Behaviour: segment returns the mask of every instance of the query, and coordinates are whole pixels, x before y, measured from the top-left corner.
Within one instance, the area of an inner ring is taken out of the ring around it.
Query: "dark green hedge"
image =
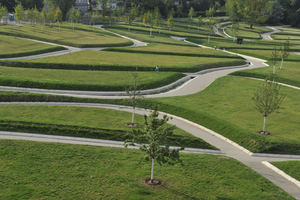
[[[3,86],[12,86],[17,87],[34,88],[47,89],[68,90],[93,91],[124,91],[124,85],[101,85],[93,84],[95,85],[89,84],[73,83],[67,84],[69,83],[44,82],[32,81],[26,81],[22,79],[16,79],[12,77],[10,78],[4,78],[0,79],[0,85]],[[152,89],[164,86],[174,82],[180,79],[181,78],[185,77],[185,75],[181,73],[177,73],[164,79],[157,81],[148,83],[140,84],[140,88],[144,89],[142,90]]]
[[[154,104],[159,104],[159,110],[165,112],[181,117],[201,125],[210,129],[226,137],[253,152],[258,153],[292,154],[300,155],[300,144],[288,143],[272,143],[268,141],[268,136],[262,135],[248,131],[226,121],[210,115],[206,113],[198,111],[189,110],[176,106],[174,106],[157,102],[157,100],[139,99],[139,105],[144,108],[154,108]],[[126,101],[119,99],[95,99],[79,98],[63,96],[41,95],[32,94],[26,95],[13,95],[7,94],[5,95],[0,93],[0,101],[3,102],[69,102],[92,103],[98,103],[111,104],[122,105],[126,104]]]
[[[3,60],[5,61],[0,61],[0,66],[18,67],[23,68],[30,68],[53,69],[59,69],[76,70],[111,71],[136,71],[136,66],[134,65],[109,65],[101,64],[97,65],[81,64],[55,63],[35,63],[23,61],[7,61]],[[243,60],[234,60],[236,61],[227,62],[223,62],[204,64],[197,65],[189,67],[175,67],[177,66],[169,67],[160,66],[160,71],[165,71],[165,72],[169,71],[176,72],[196,72],[207,69],[222,67],[230,66],[234,66],[246,64],[247,63]],[[148,66],[139,66],[138,70],[141,71],[154,71],[154,67]]]
[[[26,122],[16,121],[4,121],[0,120],[0,130],[3,131],[24,132],[51,135],[67,136],[76,137],[88,138],[108,140],[121,141],[125,141],[126,139],[130,139],[130,135],[125,131],[120,130],[98,129],[86,127],[72,126],[63,125],[47,124],[30,123]],[[180,146],[193,148],[212,149],[218,149],[213,146],[205,142],[199,138],[186,137],[174,135],[175,136],[169,137],[171,147],[172,146]]]
[[[1,53],[0,58],[10,58],[19,57],[35,55],[47,53],[58,51],[65,50],[67,50],[67,48],[58,46],[54,47],[53,47],[46,49],[40,50],[36,50],[24,52],[13,53],[7,54],[2,54]]]
[[[230,54],[222,56],[223,55],[205,54],[187,53],[168,52],[152,51],[144,51],[131,49],[115,48],[111,48],[107,49],[101,50],[104,51],[121,52],[132,53],[151,54],[166,55],[186,56],[191,57],[209,57],[224,58],[228,58],[243,59],[242,57],[236,56]]]
[[[27,34],[15,33],[9,33],[0,31],[0,34],[5,35],[19,37],[33,39],[47,42],[51,42],[52,43],[64,45],[71,46],[79,48],[88,48],[105,47],[117,47],[126,46],[130,46],[134,44],[132,41],[122,42],[124,43],[120,43],[114,44],[116,43],[110,44],[76,44],[59,40],[55,40],[33,36]]]

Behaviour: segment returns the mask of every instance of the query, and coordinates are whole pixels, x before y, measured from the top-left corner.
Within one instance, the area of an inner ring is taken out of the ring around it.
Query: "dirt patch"
[[[144,180],[143,178],[143,182],[145,185],[154,186],[161,186],[163,183],[161,180],[154,178],[152,183],[151,181],[151,178],[145,178]]]
[[[262,131],[258,131],[259,134],[266,135],[272,135],[272,133],[271,132],[260,130]]]
[[[139,127],[139,124],[135,123],[126,123],[125,126],[130,127]]]

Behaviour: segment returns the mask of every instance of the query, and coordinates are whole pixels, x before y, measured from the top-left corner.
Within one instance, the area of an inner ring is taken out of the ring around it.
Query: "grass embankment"
[[[260,33],[261,34],[268,32],[272,32],[274,30],[264,27],[260,26],[256,26],[254,25],[252,29],[250,29],[250,25],[248,24],[239,23],[239,34],[234,36],[239,38],[254,39],[261,39]],[[225,32],[229,35],[233,37],[234,35],[232,32],[231,25],[227,26],[226,27]]]
[[[112,72],[106,71],[91,71],[69,70],[34,69],[26,68],[0,67],[0,84],[3,86],[11,86],[33,88],[51,89],[70,90],[95,91],[124,91],[125,86],[129,85],[134,82],[132,72],[122,72],[116,71]],[[172,83],[185,76],[183,74],[176,72],[162,72],[158,73],[154,72],[136,72],[138,76],[138,81],[139,85],[143,90],[161,87]]]
[[[298,161],[285,161],[281,162],[272,162],[271,164],[283,171],[287,174],[299,181],[300,181],[300,174],[299,170],[300,166],[300,162]]]
[[[137,165],[137,160],[142,156],[141,152],[136,150],[77,145],[5,140],[0,140],[1,177],[0,184],[0,198],[4,200],[9,199],[39,199],[43,198],[64,199],[200,199],[293,199],[290,195],[243,164],[231,158],[220,156],[181,153],[181,157],[185,165],[166,165],[160,166],[155,163],[154,177],[162,180],[164,185],[156,187],[143,186],[142,179],[150,176],[151,168],[150,162],[143,161]]]
[[[298,62],[290,62],[284,61],[283,64],[282,70],[280,70],[280,68],[281,62],[278,62],[275,67],[275,75],[273,75],[273,65],[270,61],[269,63],[269,67],[260,68],[248,70],[243,70],[231,73],[231,75],[233,75],[251,77],[264,79],[270,75],[274,77],[276,81],[283,83],[284,83],[298,87],[300,87],[300,70]]]
[[[170,55],[184,56],[199,57],[206,57],[225,58],[241,58],[235,55],[225,53],[220,51],[216,51],[211,49],[196,47],[197,46],[192,47],[175,45],[171,45],[155,43],[151,43],[153,44],[149,44],[145,47],[124,48],[110,48],[102,50],[104,51],[125,52],[127,52],[149,54]]]
[[[228,76],[228,77],[219,78],[203,91],[196,94],[182,97],[176,97],[157,99],[153,99],[141,102],[142,107],[151,108],[152,102],[159,103],[159,110],[179,116],[204,126],[230,139],[253,152],[260,153],[293,154],[300,154],[300,137],[297,131],[300,129],[298,121],[300,114],[299,105],[300,91],[282,86],[282,93],[287,95],[283,102],[282,107],[279,114],[274,113],[269,116],[268,115],[266,129],[273,134],[267,136],[258,134],[257,131],[262,130],[263,124],[263,118],[253,107],[253,103],[251,99],[257,87],[259,81],[248,79],[241,77]],[[0,100],[3,102],[17,101],[24,102],[22,101],[71,102],[103,103],[112,104],[123,104],[124,100],[110,99],[89,99],[47,95],[40,95],[27,93],[7,92],[1,91]]]
[[[154,71],[155,67],[159,64],[159,70],[162,71],[189,72],[195,72],[207,69],[219,67],[242,65],[246,62],[240,59],[220,58],[196,57],[161,55],[147,54],[133,53],[111,52],[86,50],[59,56],[44,58],[13,61],[0,61],[0,65],[4,66],[19,67],[33,68],[56,69],[88,70],[117,71],[136,71],[137,66],[139,71]]]
[[[123,141],[131,137],[126,134],[132,131],[132,128],[128,128],[124,124],[131,122],[131,117],[132,113],[108,109],[82,107],[60,106],[40,106],[18,105],[4,106],[3,104],[0,108],[2,112],[0,115],[0,130],[9,131],[35,133],[53,135],[58,135],[91,138],[110,140]],[[179,146],[208,149],[216,149],[215,147],[200,139],[190,134],[179,128],[174,130],[174,136],[170,137],[172,147],[173,146]],[[135,115],[135,123],[139,123],[142,130],[144,127],[144,121],[142,115]]]
[[[276,41],[290,40],[290,43],[297,45],[300,45],[300,29],[298,28],[288,27],[290,28],[281,28],[279,29],[283,31],[281,32],[275,33],[270,36]]]
[[[63,47],[50,45],[31,41],[30,40],[22,39],[14,37],[6,36],[1,36],[0,39],[0,58],[9,58],[27,56],[39,54],[46,53],[63,50],[67,49]]]
[[[61,28],[61,31],[56,27],[43,26],[43,32],[41,32],[41,26],[37,25],[32,26],[28,24],[19,27],[15,26],[0,26],[0,34],[5,35],[21,37],[39,40],[48,42],[52,42],[58,44],[66,45],[83,48],[86,47],[108,47],[125,46],[129,46],[133,44],[133,42],[111,34],[99,29],[96,32],[89,29],[72,30],[68,28]],[[80,26],[85,26],[84,24]]]

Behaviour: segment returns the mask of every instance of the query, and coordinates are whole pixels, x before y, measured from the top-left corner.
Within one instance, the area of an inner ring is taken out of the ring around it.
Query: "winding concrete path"
[[[238,160],[262,175],[277,185],[297,199],[300,199],[300,189],[298,187],[264,165],[261,161],[281,161],[292,160],[290,159],[263,157],[257,157],[251,156],[235,146],[220,138],[213,135],[208,131],[186,120],[179,117],[173,116],[173,120],[169,122],[184,130],[202,139],[218,148],[228,156]],[[234,71],[240,70],[242,68],[234,68],[228,69],[222,68],[224,69],[203,74],[199,73],[189,74],[195,77],[195,78],[183,85],[183,86],[171,91],[165,93],[150,95],[144,95],[147,97],[157,97],[180,96],[197,93],[205,88],[216,79],[226,75]],[[85,142],[74,139],[63,139],[65,140],[37,137],[28,137],[25,135],[21,136],[9,135],[0,133],[0,138],[5,139],[20,139],[50,142],[58,142],[91,145],[100,145],[95,141]],[[0,105],[9,105],[13,104],[24,105],[48,105],[71,106],[96,107],[113,109],[131,112],[131,109],[114,105],[90,104],[68,103],[41,103],[37,102],[31,103],[25,103],[19,102],[17,103],[0,103]],[[124,98],[124,96],[99,96],[99,94],[88,94],[78,91],[77,94],[71,93],[64,91],[61,93],[53,91],[45,91],[49,94],[54,94],[74,96],[97,98]],[[247,56],[240,55],[252,64],[246,68],[250,68],[248,69],[266,66],[266,61]],[[137,110],[137,114],[149,114],[149,111],[145,110]],[[120,147],[122,145],[113,144],[104,144],[105,146]],[[26,91],[39,93],[43,93],[40,91],[34,91],[26,88]],[[145,45],[145,43],[140,43],[133,41],[138,45]],[[23,89],[17,88],[13,91],[22,91]],[[78,49],[73,49],[74,53]],[[200,47],[205,47],[200,45],[196,45]],[[1,90],[5,89],[1,86]],[[9,90],[14,90],[12,89],[6,89]],[[224,51],[230,53],[230,52]]]
[[[251,156],[240,149],[221,139],[209,133],[198,126],[193,125],[190,121],[175,116],[169,115],[174,118],[168,123],[175,125],[180,128],[202,139],[220,149],[221,151],[226,153],[226,156],[234,158],[243,163],[263,176],[268,179],[272,182],[297,199],[300,199],[300,189],[294,183],[290,182],[272,170],[271,170],[262,163],[262,161],[269,161],[267,162],[279,161],[296,160],[294,159],[281,158],[259,157],[255,157]],[[0,139],[18,139],[38,141],[47,142],[55,142],[75,144],[92,145],[115,147],[120,147],[122,149],[123,145],[109,142],[105,144],[94,141],[81,141],[75,138],[73,139],[54,139],[35,136],[17,135],[19,136],[3,134],[2,135],[0,131]],[[115,105],[97,104],[71,103],[46,103],[38,102],[26,103],[19,102],[15,103],[0,103],[0,105],[11,105],[15,104],[20,105],[46,105],[67,106],[71,106],[92,107],[112,109],[128,112],[133,112],[130,108]],[[147,110],[136,110],[136,114],[144,114],[149,115],[150,112]]]

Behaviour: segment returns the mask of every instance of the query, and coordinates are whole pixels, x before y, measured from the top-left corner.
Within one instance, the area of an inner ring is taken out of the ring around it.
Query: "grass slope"
[[[0,65],[5,66],[12,66],[17,67],[58,69],[91,70],[118,71],[135,71],[138,66],[138,71],[154,71],[155,66],[159,65],[161,71],[193,72],[201,71],[202,70],[212,68],[228,66],[233,66],[245,64],[245,61],[240,59],[197,57],[163,55],[147,54],[131,53],[115,52],[97,51],[87,50],[86,51],[82,51],[59,56],[45,58],[14,61],[0,61]]]
[[[124,91],[125,85],[127,85],[134,82],[132,72],[121,72],[117,71],[113,72],[105,71],[90,71],[68,70],[33,69],[26,68],[0,67],[0,84],[3,86],[13,86],[33,88],[52,89],[75,90],[102,91]],[[151,89],[167,85],[185,76],[183,74],[176,72],[162,72],[158,73],[154,72],[137,72],[140,88],[145,89]]]
[[[277,63],[275,67],[275,79],[279,82],[284,83],[295,86],[300,87],[300,71],[299,64],[296,62],[290,62],[284,61],[283,64],[282,70],[280,70],[280,68],[281,62]],[[264,79],[269,75],[273,76],[273,66],[271,62],[267,63],[271,66],[267,67],[248,70],[243,70],[232,73],[232,75],[244,76],[251,77],[260,78]]]
[[[66,50],[66,48],[62,47],[45,44],[31,41],[29,40],[8,36],[1,36],[0,39],[0,58],[8,58],[26,56],[57,51],[62,50]]]
[[[12,105],[10,106],[0,106],[0,110],[2,110],[2,114],[0,114],[0,130],[19,132],[40,133],[38,134],[58,135],[101,139],[110,140],[123,141],[129,138],[127,133],[132,131],[133,128],[126,127],[124,124],[131,122],[132,113],[108,109],[82,107],[46,106]],[[215,147],[202,140],[179,128],[174,130],[174,136],[170,137],[172,147],[173,146],[180,146],[196,148],[211,149],[216,149]],[[144,120],[142,115],[135,115],[135,123],[140,124],[140,129],[144,129]]]
[[[286,173],[287,174],[299,181],[300,181],[300,171],[299,173],[300,162],[298,161],[285,161],[281,162],[272,162],[271,164],[275,166]]]
[[[240,38],[255,39],[261,39],[261,38],[260,34],[268,32],[272,32],[274,30],[265,27],[259,26],[253,26],[253,29],[250,29],[250,25],[249,24],[245,24],[241,23],[239,25],[239,31],[238,35],[235,36]],[[231,25],[230,26],[226,26],[225,32],[229,35],[233,37],[234,36],[232,32]]]
[[[137,165],[137,160],[141,157],[142,153],[136,150],[77,145],[4,140],[0,140],[0,157],[1,161],[0,170],[0,198],[4,200],[13,199],[42,199],[46,198],[53,199],[165,199],[287,199],[294,199],[278,187],[241,163],[233,159],[221,156],[180,153],[185,166],[177,164],[173,166],[167,165],[159,166],[155,164],[154,176],[164,181],[163,186],[155,187],[149,187],[142,184],[142,179],[150,176],[151,167],[150,162],[143,161]]]
[[[85,47],[99,47],[122,46],[129,46],[133,44],[132,41],[127,40],[117,36],[114,36],[106,32],[99,29],[97,32],[89,31],[84,29],[78,30],[75,29],[74,31],[68,28],[62,28],[60,30],[56,27],[43,26],[43,31],[41,34],[41,26],[37,25],[33,26],[29,25],[24,25],[19,27],[15,26],[0,26],[0,34],[4,35],[15,36],[34,39],[65,45],[84,48]]]

